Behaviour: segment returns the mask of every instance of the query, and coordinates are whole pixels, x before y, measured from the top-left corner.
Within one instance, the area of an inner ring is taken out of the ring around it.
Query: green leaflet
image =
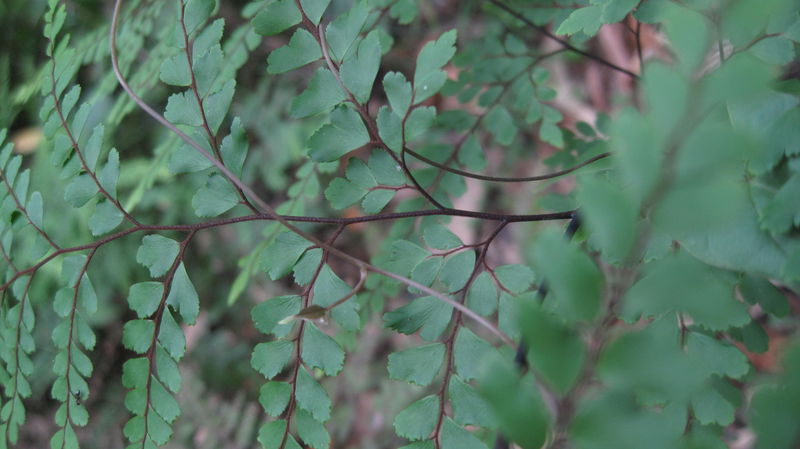
[[[451,256],[446,257],[440,276],[440,280],[448,287],[448,291],[452,292],[462,289],[466,284],[475,265],[476,256],[474,251],[466,250]]]
[[[428,247],[440,250],[447,250],[456,248],[462,246],[463,242],[446,227],[438,223],[433,223],[425,228],[423,232],[423,239]]]
[[[293,0],[279,0],[269,4],[258,14],[253,18],[252,23],[255,30],[258,34],[266,36],[277,34],[299,23],[301,19],[301,14]]]
[[[400,274],[405,275],[409,274],[417,264],[430,255],[428,251],[412,242],[404,240],[398,240],[392,243],[390,259],[390,263],[387,268]]]
[[[345,354],[341,347],[337,342],[317,328],[314,324],[308,323],[304,329],[304,343],[302,357],[307,366],[322,369],[328,376],[335,376],[342,370]]]
[[[347,153],[368,143],[370,139],[366,127],[357,112],[348,106],[338,106],[331,114],[331,123],[323,126],[312,135],[308,142],[309,150],[309,155],[315,162],[327,162],[336,160]]]
[[[624,191],[621,187],[596,177],[580,177],[581,183],[578,192],[578,199],[581,204],[581,215],[586,221],[592,231],[590,239],[595,246],[602,251],[606,259],[614,264],[623,262],[634,244],[634,240],[637,234],[637,222],[638,206]]]
[[[485,119],[485,125],[497,142],[502,145],[510,145],[513,141],[517,133],[517,128],[514,123],[514,119],[505,107],[501,106],[497,106],[491,110]],[[544,135],[543,140],[550,142],[550,139],[546,139],[547,135]]]
[[[405,141],[410,141],[425,134],[432,125],[436,116],[436,109],[433,107],[418,107],[413,109],[406,120],[404,129],[403,129]]]
[[[516,294],[526,291],[536,279],[534,273],[528,266],[519,264],[510,264],[496,267],[494,273],[502,287]]]
[[[603,23],[601,19],[603,12],[603,7],[595,5],[577,9],[565,20],[561,24],[556,31],[557,34],[565,34],[569,35],[581,31],[589,36],[596,34]]]
[[[542,272],[542,278],[546,279],[550,288],[550,292],[544,304],[556,311],[557,315],[569,322],[581,320],[591,320],[597,315],[603,281],[602,275],[589,257],[573,244],[566,242],[559,233],[552,229],[548,229],[539,239],[534,251],[533,256],[538,272]]]
[[[140,319],[130,321],[126,323],[123,329],[123,335],[122,342],[125,347],[137,353],[142,354],[149,348],[154,335],[155,325],[152,320],[144,320]]]
[[[483,316],[489,316],[493,314],[497,307],[498,301],[498,293],[491,275],[487,272],[481,272],[475,279],[469,289],[466,300],[466,306]]]
[[[437,40],[427,43],[420,52],[417,58],[414,76],[414,103],[417,104],[434,95],[443,87],[447,77],[446,73],[440,69],[449,62],[455,53],[456,30],[450,30],[440,36]]]
[[[167,84],[177,86],[189,86],[191,83],[191,73],[185,53],[180,52],[164,60],[161,66],[159,77],[161,81]]]
[[[88,225],[92,235],[98,236],[106,233],[114,229],[122,222],[124,217],[122,213],[116,205],[104,198],[103,198],[96,205],[95,211],[89,220]]]
[[[299,438],[315,449],[326,449],[330,447],[331,440],[327,430],[323,424],[317,420],[309,413],[302,409],[297,411],[296,416]]]
[[[368,10],[365,2],[362,1],[357,3],[347,12],[339,16],[327,26],[325,31],[326,39],[331,55],[334,60],[340,61],[344,60],[353,45],[367,18]]]
[[[347,98],[338,82],[329,70],[321,67],[317,71],[315,75],[311,80],[306,90],[301,94],[293,99],[290,110],[293,117],[302,118],[314,115],[328,110],[342,102]]]
[[[699,324],[711,330],[719,330],[743,325],[751,320],[744,305],[733,298],[733,284],[724,278],[724,274],[705,265],[682,252],[678,252],[646,265],[645,276],[630,289],[625,299],[624,316],[629,317],[640,314],[651,316],[673,310],[687,313]]]
[[[692,411],[699,422],[705,425],[711,424],[728,425],[733,422],[735,410],[734,405],[721,393],[716,385],[709,386],[711,387],[702,390],[692,397],[691,402]]]
[[[199,298],[197,292],[189,278],[183,263],[181,262],[175,272],[167,299],[167,304],[179,312],[184,322],[191,325],[195,324],[199,311]]]
[[[232,122],[230,128],[230,134],[223,139],[220,147],[220,151],[224,163],[236,176],[241,177],[244,165],[248,152],[248,143],[246,131],[243,126],[239,117],[235,117]]]
[[[392,328],[403,334],[411,334],[421,329],[420,334],[424,340],[433,341],[445,330],[450,321],[453,307],[435,297],[427,296],[415,299],[411,303],[384,314],[383,318],[385,327]]]
[[[498,426],[501,432],[521,447],[527,449],[541,448],[547,438],[550,425],[550,417],[536,391],[531,376],[527,376],[521,379],[516,370],[508,361],[492,363],[490,370],[491,375],[484,376],[479,383],[479,391],[490,407],[491,412],[497,418]]]
[[[272,333],[277,325],[280,333],[284,333],[288,331],[289,325],[281,324],[277,324],[282,320],[287,317],[294,315],[301,310],[300,296],[281,296],[269,300],[258,305],[252,309],[251,317],[257,329],[264,333]]]
[[[191,33],[209,17],[216,7],[216,0],[188,0],[183,3],[185,3],[185,16],[184,21],[187,32]]]
[[[346,283],[331,269],[329,265],[325,265],[321,270],[313,289],[314,299],[314,304],[323,307],[328,307],[345,296],[351,293],[352,287]],[[358,307],[357,296],[354,296],[331,310],[331,318],[346,330],[355,331],[361,328],[361,319],[358,313]]]
[[[158,277],[164,275],[172,264],[179,251],[179,244],[175,241],[157,234],[145,236],[142,240],[142,244],[139,248],[136,257],[137,262],[143,265],[149,269],[151,277]]]
[[[285,382],[279,382],[271,381],[266,383],[260,388],[259,401],[268,415],[275,417],[279,416],[287,406],[291,395],[291,385]]]
[[[239,198],[234,186],[225,178],[218,174],[214,174],[209,177],[205,186],[197,191],[192,199],[192,205],[197,216],[204,217],[215,217],[231,209],[239,203]]]
[[[758,448],[774,447],[784,449],[790,448],[798,434],[798,429],[790,423],[795,417],[800,416],[800,411],[796,405],[799,391],[797,374],[800,369],[800,352],[796,346],[788,355],[785,362],[785,371],[778,380],[765,382],[752,399],[752,405],[748,415],[759,437]],[[786,421],[774,418],[784,416],[792,419]]]
[[[288,274],[303,254],[312,244],[304,238],[292,232],[287,231],[279,234],[267,248],[263,251],[260,263],[261,269],[267,272],[272,280],[276,280]]]
[[[203,124],[202,117],[196,101],[188,90],[185,92],[174,94],[169,97],[166,110],[164,115],[166,119],[175,124],[185,125],[198,127]]]
[[[340,75],[343,83],[347,90],[352,93],[359,102],[364,103],[369,99],[373,84],[380,65],[381,50],[377,33],[370,33],[367,37],[362,40],[359,45],[356,53],[342,64],[340,68]]]
[[[388,369],[390,378],[400,380],[405,380],[416,385],[425,386],[429,384],[440,370],[445,352],[445,347],[440,343],[432,344],[404,350],[393,353],[389,355]]]
[[[146,318],[154,313],[160,304],[164,289],[162,283],[158,282],[142,282],[131,286],[128,297],[128,302],[132,310],[134,310],[139,318]]]
[[[334,209],[344,209],[360,201],[368,192],[354,183],[348,180],[340,178],[334,178],[325,191],[325,196],[328,200]]]
[[[473,425],[489,428],[495,427],[497,421],[488,404],[475,388],[454,375],[450,380],[448,388],[448,394],[453,410],[454,421],[462,426]]]
[[[281,372],[284,367],[288,362],[292,354],[293,346],[291,342],[283,340],[279,340],[272,342],[259,344],[254,348],[251,359],[251,366],[267,378],[271,379]]]
[[[391,149],[398,152],[402,149],[403,143],[403,132],[402,119],[392,112],[390,108],[384,105],[379,111],[377,119],[378,131],[382,141]]]
[[[488,449],[486,445],[468,431],[458,425],[451,418],[445,418],[442,426],[441,441],[441,445],[443,449],[455,449],[459,448],[464,449]]]
[[[400,436],[412,440],[420,440],[429,436],[435,427],[439,408],[439,397],[432,395],[423,398],[411,404],[403,410],[395,417],[394,424],[395,432]]]
[[[319,24],[321,18],[330,3],[331,0],[301,0],[300,2],[303,9],[306,15],[312,23],[316,25]]]
[[[277,49],[270,54],[267,60],[268,65],[267,69],[268,73],[275,74],[283,73],[303,66],[316,60],[323,57],[318,43],[310,33],[304,29],[298,28],[295,32],[287,45]]]
[[[300,368],[297,378],[296,400],[299,407],[304,410],[310,413],[313,418],[323,423],[330,418],[331,404],[331,400],[323,388],[304,368]]]
[[[492,363],[501,357],[495,348],[490,344],[465,327],[461,327],[458,332],[454,346],[454,363],[455,369],[459,376],[466,381],[479,378]]]
[[[347,179],[337,178],[333,179],[325,191],[325,195],[334,209],[344,209],[360,201],[365,213],[370,214],[378,213],[395,197],[396,189],[382,187],[384,186],[391,187],[404,184],[404,177],[395,162],[383,151],[375,150],[370,157],[368,165],[361,160],[356,158],[349,159],[346,174]]]
[[[544,311],[538,304],[528,301],[523,304],[522,313],[520,317],[520,328],[527,344],[528,349],[528,360],[545,381],[561,394],[566,394],[574,384],[580,374],[586,355],[586,350],[578,333],[563,323],[555,316]]]
[[[401,117],[405,116],[411,103],[412,89],[411,84],[408,82],[403,74],[396,72],[389,72],[384,76],[383,85],[390,105],[394,113]]]

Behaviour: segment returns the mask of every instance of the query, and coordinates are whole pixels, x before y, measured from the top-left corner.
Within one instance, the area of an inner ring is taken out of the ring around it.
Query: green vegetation
[[[548,448],[792,448],[800,445],[800,300],[800,60],[800,4],[789,0],[441,0],[265,0],[250,2],[118,0],[114,3],[14,0],[0,9],[4,46],[0,61],[0,293],[0,448],[379,448],[429,449]]]

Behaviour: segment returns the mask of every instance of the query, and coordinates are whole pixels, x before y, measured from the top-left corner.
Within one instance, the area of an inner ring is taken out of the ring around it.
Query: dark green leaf
[[[345,356],[344,352],[338,343],[330,337],[321,331],[313,323],[307,323],[304,329],[302,356],[303,360],[309,367],[322,369],[327,375],[336,376],[342,369]]]
[[[580,187],[578,191],[578,200],[581,205],[581,217],[585,219],[592,244],[602,251],[608,261],[615,263],[623,262],[631,249],[637,234],[636,230],[637,226],[638,207],[625,190],[616,184],[594,176],[580,177]]]
[[[331,0],[301,0],[301,4],[304,11],[306,15],[313,24],[318,25],[323,14],[327,8]]]
[[[416,104],[421,102],[437,93],[443,86],[447,78],[446,73],[440,69],[449,62],[455,53],[456,30],[451,30],[442,34],[437,40],[428,42],[420,52],[417,58],[414,79],[414,103]]]
[[[405,117],[411,102],[412,91],[411,84],[408,82],[403,74],[396,72],[389,72],[384,76],[383,85],[390,105],[394,113],[400,117]]]
[[[302,409],[307,411],[317,420],[324,423],[330,418],[331,400],[323,388],[304,368],[300,368],[297,378],[296,395],[297,405]]]
[[[380,65],[381,51],[380,44],[376,33],[370,33],[359,45],[356,53],[342,64],[340,68],[340,75],[345,86],[354,96],[359,102],[364,103],[368,100]]]
[[[283,382],[277,382],[271,381],[266,383],[260,388],[259,401],[268,415],[275,417],[279,416],[285,409],[290,399],[292,389],[290,384]]]
[[[132,310],[135,311],[139,318],[146,318],[153,314],[159,306],[163,293],[164,288],[161,282],[141,282],[131,286],[129,291],[128,302]]]
[[[475,266],[475,252],[471,250],[465,250],[454,255],[446,257],[440,276],[440,280],[448,287],[448,291],[452,292],[459,290],[465,286]]]
[[[199,297],[186,271],[183,263],[180,263],[173,278],[167,302],[174,309],[179,311],[184,322],[191,325],[194,324],[199,313]]]
[[[116,205],[104,198],[103,200],[97,203],[95,211],[89,220],[88,225],[92,235],[97,236],[107,233],[117,227],[122,221],[124,217],[122,213],[117,207]]]
[[[294,0],[278,0],[267,5],[252,21],[254,29],[259,35],[270,36],[279,33],[299,23],[301,19],[301,15],[296,5]]]
[[[484,271],[476,277],[469,289],[467,296],[467,307],[484,316],[488,316],[494,313],[497,308],[497,290],[490,274]]]
[[[448,390],[450,400],[453,410],[454,421],[463,426],[474,425],[489,428],[496,426],[496,420],[489,406],[473,387],[466,383],[457,376],[453,376],[450,380]]]
[[[458,332],[454,346],[454,362],[455,368],[460,377],[467,381],[480,377],[491,363],[500,357],[496,349],[486,341],[476,335],[466,327],[461,327]]]
[[[349,50],[355,41],[367,18],[368,11],[365,3],[359,2],[354,5],[347,13],[341,15],[326,27],[326,39],[332,58],[338,61],[345,59]]]
[[[392,199],[395,195],[395,191],[386,189],[379,189],[368,192],[365,196],[362,202],[362,207],[365,213],[370,214],[376,214],[382,210]]]
[[[524,292],[532,285],[535,280],[535,276],[533,272],[528,266],[519,264],[501,265],[493,270],[495,275],[502,286],[513,293],[518,294]]]
[[[412,440],[420,440],[428,437],[435,428],[439,410],[439,398],[434,395],[430,395],[418,400],[407,407],[398,414],[394,421],[394,427],[397,435]]]
[[[410,141],[424,134],[432,125],[436,117],[436,108],[431,106],[426,107],[418,107],[412,110],[405,122],[404,135],[406,141]]]
[[[416,299],[409,304],[387,313],[383,317],[385,327],[394,329],[401,333],[410,334],[422,329],[421,336],[428,341],[436,340],[450,322],[453,307],[434,297],[427,296]]]
[[[265,343],[260,343],[254,347],[251,359],[251,366],[258,371],[268,379],[271,379],[281,372],[292,356],[293,346],[292,342],[283,340],[279,340],[271,342]]]
[[[488,449],[486,445],[468,431],[464,429],[453,421],[449,417],[445,417],[442,425],[441,436],[441,449]]]
[[[739,327],[750,321],[745,305],[737,301],[733,296],[733,284],[725,279],[722,273],[716,271],[681,252],[677,252],[647,265],[645,271],[645,276],[632,287],[626,296],[624,311],[629,318],[641,314],[651,316],[674,310],[687,313],[699,324],[711,330],[723,330],[729,327]]]
[[[137,253],[136,261],[149,269],[151,277],[158,277],[164,275],[173,263],[179,251],[179,244],[175,241],[157,234],[153,234],[144,237]]]
[[[368,192],[368,191],[348,180],[341,178],[334,178],[325,191],[325,196],[331,204],[334,209],[344,209],[360,201]]]
[[[446,227],[438,223],[433,223],[424,228],[423,234],[423,238],[428,247],[441,250],[447,250],[456,248],[463,245],[462,241]]]
[[[186,340],[182,330],[175,320],[170,310],[166,308],[163,312],[158,338],[159,342],[164,348],[176,361],[182,358],[186,349]]]
[[[517,128],[511,115],[506,108],[501,105],[493,108],[485,117],[485,125],[497,142],[502,145],[510,145],[513,141],[517,133]]]
[[[214,174],[209,177],[205,186],[197,191],[192,199],[192,207],[194,208],[195,214],[201,217],[215,217],[231,209],[239,203],[239,198],[235,189],[229,181],[220,175]]]
[[[336,160],[347,153],[369,143],[369,136],[366,128],[358,113],[354,110],[346,106],[338,106],[331,114],[331,123],[322,127],[314,133],[309,140],[309,156],[316,162],[327,162]]]
[[[295,98],[292,102],[290,111],[292,116],[298,118],[303,118],[327,111],[345,100],[346,96],[338,82],[333,75],[328,69],[320,67],[304,92]]]
[[[541,234],[533,250],[533,256],[537,269],[547,281],[550,288],[550,292],[544,304],[555,311],[563,319],[568,321],[585,320],[592,320],[598,312],[603,283],[603,277],[591,259],[575,245],[565,241],[561,235],[554,229],[549,229]]]
[[[241,176],[244,162],[248,152],[248,142],[246,133],[239,117],[235,117],[231,123],[230,134],[223,139],[220,147],[220,151],[224,164],[237,176]]]
[[[529,361],[546,383],[551,386],[560,394],[565,394],[571,389],[580,374],[586,355],[586,350],[578,332],[559,322],[558,318],[544,311],[537,303],[528,301],[523,303],[519,326],[527,344]]]
[[[765,279],[755,277],[750,275],[746,275],[739,285],[740,291],[744,299],[751,304],[758,304],[767,312],[779,317],[783,317],[789,315],[790,309],[786,296],[776,287],[772,283]]]
[[[142,354],[148,350],[153,342],[155,326],[152,320],[130,320],[123,326],[123,336],[122,340],[125,347],[137,353]]]
[[[268,65],[267,72],[273,74],[277,74],[286,72],[301,67],[322,57],[321,51],[317,42],[309,32],[302,28],[298,28],[295,32],[287,45],[277,49],[270,54],[267,61]]]
[[[261,303],[252,309],[251,316],[255,326],[258,330],[264,333],[272,333],[280,321],[299,312],[301,307],[300,296],[280,296]],[[291,327],[288,325],[279,325],[279,329]]]
[[[422,386],[428,385],[440,370],[445,352],[445,347],[441,342],[395,352],[389,355],[388,371],[392,379],[403,380]]]
[[[307,239],[289,231],[278,234],[274,241],[262,252],[261,264],[261,268],[268,273],[271,279],[276,280],[284,276],[289,273],[294,265],[311,244]]]
[[[296,415],[298,436],[307,444],[314,449],[328,449],[330,446],[330,436],[324,425],[313,417],[312,415],[301,409],[297,411]]]

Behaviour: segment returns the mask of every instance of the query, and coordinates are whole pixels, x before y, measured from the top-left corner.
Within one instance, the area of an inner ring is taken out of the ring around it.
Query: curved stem
[[[548,174],[524,177],[499,177],[479,174],[449,167],[426,157],[407,148],[405,152],[428,164],[448,172],[462,176],[486,181],[507,183],[516,182],[530,182],[546,180],[556,178],[570,173],[592,163],[610,156],[612,153],[603,153],[569,168]]]
[[[636,79],[640,76],[601,57],[577,48],[564,39],[557,36],[544,27],[537,25],[520,13],[499,0],[488,0],[493,4],[502,9],[508,13],[545,36],[550,39],[558,43],[566,49],[570,51],[578,54],[595,61],[607,67]]]

